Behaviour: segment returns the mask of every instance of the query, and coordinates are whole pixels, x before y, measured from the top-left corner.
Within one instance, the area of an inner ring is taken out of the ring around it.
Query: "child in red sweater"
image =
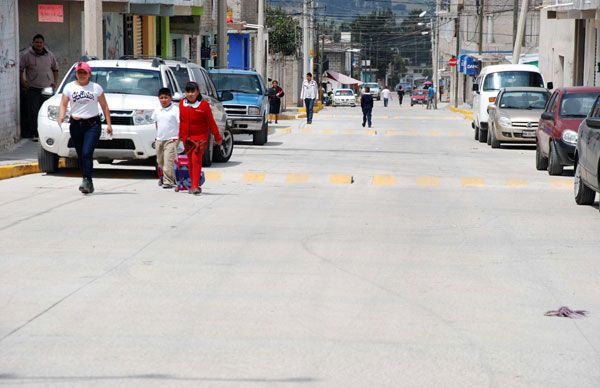
[[[223,140],[213,116],[209,103],[203,99],[200,93],[198,84],[194,82],[188,82],[185,88],[185,96],[187,97],[180,102],[180,120],[179,139],[184,145],[184,150],[188,157],[188,166],[191,182],[189,194],[199,195],[201,192],[199,185],[202,167],[202,158],[205,150],[209,144],[209,136],[211,131],[215,139],[215,143],[220,145]]]

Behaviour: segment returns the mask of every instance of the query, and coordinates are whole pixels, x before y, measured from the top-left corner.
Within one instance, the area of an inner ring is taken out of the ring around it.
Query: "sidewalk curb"
[[[39,166],[37,162],[33,162],[29,163],[16,164],[8,165],[4,165],[0,166],[0,180],[8,179],[25,175],[39,173],[40,171]]]
[[[456,113],[459,113],[463,115],[465,119],[473,121],[473,112],[469,110],[458,108],[451,106],[450,105],[449,110]]]
[[[283,114],[278,115],[278,120],[291,120],[295,119],[306,118],[306,108],[301,107],[297,110],[301,113],[295,114],[287,115],[285,114],[281,115]],[[317,113],[324,109],[324,105],[320,103],[320,104],[314,106],[313,113]]]

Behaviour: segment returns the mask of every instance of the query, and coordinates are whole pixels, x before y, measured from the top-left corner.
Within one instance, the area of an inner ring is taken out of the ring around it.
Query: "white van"
[[[473,85],[474,96],[473,103],[474,118],[472,125],[474,132],[474,139],[483,142],[487,142],[488,118],[488,113],[487,109],[489,104],[493,103],[500,89],[507,87],[544,87],[544,81],[540,71],[536,66],[520,64],[508,64],[506,65],[492,65],[484,67],[476,79]],[[552,89],[552,83],[548,83],[548,89]]]

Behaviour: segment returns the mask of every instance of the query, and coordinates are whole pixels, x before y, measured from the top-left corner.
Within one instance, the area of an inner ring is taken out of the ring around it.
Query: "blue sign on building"
[[[476,76],[479,72],[479,65],[478,61],[474,58],[470,56],[467,56],[466,59],[465,70],[465,74],[471,76]]]

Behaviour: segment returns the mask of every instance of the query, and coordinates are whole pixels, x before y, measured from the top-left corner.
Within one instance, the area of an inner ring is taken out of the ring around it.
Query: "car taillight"
[[[488,103],[494,103],[496,98],[494,97],[489,97],[488,101],[490,102]]]

